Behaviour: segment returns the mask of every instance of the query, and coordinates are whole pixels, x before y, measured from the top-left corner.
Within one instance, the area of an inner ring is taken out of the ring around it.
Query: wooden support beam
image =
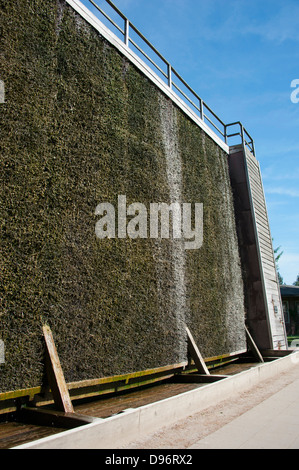
[[[48,325],[44,325],[43,330],[46,346],[46,370],[47,376],[51,390],[57,410],[61,411],[65,413],[73,413],[74,411],[67,386],[65,380],[63,372],[58,355],[51,330]]]
[[[191,356],[194,361],[196,367],[201,374],[210,375],[210,373],[197,346],[191,333],[187,326],[186,327],[187,336],[188,340],[188,349]]]
[[[277,350],[269,349],[267,350],[262,350],[261,352],[264,358],[265,357],[275,358],[284,357],[290,355],[292,352],[292,350]]]
[[[249,348],[257,361],[258,362],[264,363],[264,360],[258,348],[255,343],[246,326],[245,327],[246,335]]]
[[[227,375],[217,375],[197,374],[179,374],[174,377],[173,381],[177,383],[197,383],[206,384],[213,383],[228,377]]]
[[[100,419],[84,415],[78,414],[73,412],[69,413],[47,409],[43,409],[35,407],[22,407],[17,414],[17,420],[23,423],[39,425],[43,426],[60,427],[66,429],[70,429],[87,424],[89,424]]]

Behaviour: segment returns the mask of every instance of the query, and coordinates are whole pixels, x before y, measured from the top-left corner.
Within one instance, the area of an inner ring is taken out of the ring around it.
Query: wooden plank
[[[274,281],[268,280],[266,280],[265,285],[266,283],[267,291],[267,295],[270,301],[272,302],[272,299],[274,295],[276,296],[277,300],[280,299],[279,294],[278,296],[278,291],[275,287],[275,285]]]
[[[250,170],[249,173],[250,177],[251,187],[252,189],[256,189],[257,190],[261,185],[261,181],[257,173],[255,173]],[[261,198],[260,200],[262,200]]]
[[[264,360],[252,337],[249,332],[246,326],[245,325],[245,329],[249,347],[254,356],[257,360],[259,362],[264,362]]]
[[[126,384],[128,385],[123,384],[111,383],[111,387],[105,388],[91,387],[87,389],[74,389],[72,392],[72,398],[75,400],[79,400],[87,398],[96,397],[103,397],[108,395],[112,393],[127,392],[149,385],[153,385],[157,383],[161,383],[168,380],[173,378],[175,374],[170,374],[168,375],[163,375],[162,377],[158,377],[147,380],[143,380],[132,384]]]
[[[270,267],[274,266],[274,261],[272,251],[270,248],[271,247],[265,248],[260,242],[260,246],[263,257],[264,255],[265,262],[267,262]]]
[[[263,241],[265,248],[267,248],[270,252],[273,257],[272,250],[272,246],[270,240],[270,233],[265,233],[265,231],[260,226],[259,222],[257,220],[257,229],[259,241]]]
[[[257,167],[256,162],[251,161],[253,160],[247,159],[247,163],[248,167],[249,168],[251,172],[255,173],[257,176],[258,172],[258,165]]]
[[[265,263],[263,263],[263,270],[265,274],[265,278],[267,275],[269,282],[276,282],[276,269],[275,271],[274,267],[270,267]]]
[[[259,237],[263,237],[265,243],[271,243],[270,231],[269,229],[268,222],[262,222],[257,216],[257,228],[259,235]]]
[[[270,240],[270,234],[269,230],[266,231],[262,228],[258,226],[259,237],[262,238],[265,243],[269,244],[271,243]],[[257,224],[259,224],[258,221]]]
[[[180,363],[164,366],[158,368],[135,372],[114,376],[100,378],[68,383],[67,386],[72,400],[86,397],[103,395],[122,390],[127,390],[166,379],[181,371],[188,365],[188,360]],[[0,404],[4,405],[0,409],[0,414],[17,410],[15,403],[15,398],[28,397],[30,402],[34,399],[35,404],[50,405],[54,403],[52,393],[45,394],[45,389],[42,385],[38,387],[12,391],[8,392],[0,392]],[[105,388],[106,384],[111,384],[111,388]],[[86,390],[94,388],[94,390],[89,390],[86,394]],[[139,379],[138,384],[135,380]]]
[[[267,260],[264,256],[262,260],[263,264],[263,268],[268,270],[269,275],[271,274],[273,276],[273,280],[276,279],[276,270],[273,261],[273,265],[268,259]]]
[[[267,211],[266,207],[263,193],[261,185],[254,185],[253,187],[251,186],[252,193],[253,197],[256,207],[257,208],[260,210],[261,214],[267,218]]]
[[[112,376],[93,379],[83,380],[85,381],[72,382],[67,385],[69,390],[89,387],[112,383],[112,384],[117,382],[124,381],[128,383],[133,379],[145,377],[145,380],[147,376],[153,376],[159,374],[163,375],[165,372],[165,376],[172,373],[174,374],[177,370],[185,368],[188,364],[188,362],[179,363],[152,369],[148,369],[143,371],[134,372],[126,374]]]
[[[259,236],[259,240],[262,251],[263,249],[263,254],[268,258],[271,265],[274,264],[274,259],[272,245],[270,245],[270,239],[267,243],[264,238],[260,237]]]
[[[270,282],[276,284],[276,270],[274,266],[269,266],[269,264],[267,264],[265,260],[263,263],[263,270],[267,272],[268,278]],[[277,288],[274,284],[273,287]]]
[[[268,227],[262,226],[260,222],[257,219],[257,227],[259,235],[259,237],[263,237],[264,240],[267,244],[270,240],[270,233]]]
[[[263,261],[264,265],[268,267],[268,269],[274,269],[275,267],[273,256],[271,260],[270,255],[267,255],[261,248],[261,253],[263,257]]]
[[[276,279],[277,278],[273,279],[268,278],[264,280],[267,288],[267,293],[271,295],[271,299],[273,295],[274,294],[279,298],[278,294],[278,290],[276,286],[277,286]]]
[[[259,222],[264,229],[265,229],[268,235],[270,232],[268,224],[269,223],[265,206],[262,206],[255,198],[254,203],[254,209],[255,213],[258,217],[260,219]]]
[[[217,356],[205,357],[204,359],[205,363],[216,362],[214,361],[219,362],[220,360],[220,364],[223,360],[229,359],[233,359],[234,357],[238,357],[242,354],[247,352],[247,349],[241,349],[243,350],[233,351],[235,352],[225,353]]]
[[[250,174],[251,188],[255,195],[261,203],[263,207],[263,199],[261,194],[259,191],[259,190],[261,187],[261,182],[256,176],[251,173]]]
[[[274,265],[273,253],[272,246],[269,244],[266,245],[264,240],[260,238],[259,240],[260,242],[260,246],[263,253],[269,260],[269,262],[271,266]]]
[[[268,221],[265,214],[263,213],[261,213],[261,209],[257,206],[255,206],[255,213],[257,217],[258,218],[260,219],[260,223],[262,223],[266,225],[267,223],[268,225]]]
[[[262,350],[263,357],[264,356],[277,358],[282,357],[284,357],[289,355],[293,352],[290,350],[276,350],[270,349],[268,350]]]
[[[254,178],[255,178],[256,184],[260,184],[260,176],[259,169],[258,167],[254,167],[249,161],[248,163],[248,169],[251,177]]]
[[[265,281],[268,285],[269,283],[269,287],[272,285],[270,284],[276,282],[276,270],[273,268],[271,269],[266,266],[263,263],[263,268],[265,279]],[[276,293],[277,291],[277,290],[274,285],[273,287],[275,290]],[[267,282],[268,280],[268,283]]]
[[[259,237],[260,247],[261,253],[264,258],[265,262],[267,262],[270,267],[275,266],[274,258],[273,253],[272,246],[268,245],[269,246],[265,246],[265,240],[260,235]],[[263,242],[263,246],[262,244]]]
[[[49,383],[53,396],[56,408],[60,411],[67,413],[73,413],[74,411],[64,376],[50,327],[47,325],[43,325],[43,330],[46,346],[46,368],[47,376]]]
[[[0,402],[3,401],[15,400],[15,399],[23,397],[28,396],[31,401],[37,393],[38,394],[42,392],[42,387],[40,386],[41,387],[36,387],[32,388],[15,390],[16,391],[2,392],[0,394]]]
[[[188,349],[191,356],[198,370],[201,374],[210,375],[210,373],[197,346],[190,331],[187,327],[185,327],[186,329],[188,341]]]
[[[260,214],[259,209],[255,207],[255,212],[258,224],[263,226],[263,227],[267,228],[268,224],[268,221],[264,215]],[[270,236],[270,233],[268,229],[267,234],[267,236]]]
[[[266,209],[263,198],[262,193],[262,188],[257,186],[251,186],[252,193],[254,202],[256,207],[258,207],[262,213],[266,215]]]
[[[249,172],[251,179],[256,186],[260,185],[261,183],[261,181],[259,173],[257,168],[253,168],[250,164],[248,166]]]
[[[270,269],[274,270],[275,273],[275,263],[272,255],[271,259],[269,254],[268,256],[261,248],[261,254],[263,258],[263,263]]]

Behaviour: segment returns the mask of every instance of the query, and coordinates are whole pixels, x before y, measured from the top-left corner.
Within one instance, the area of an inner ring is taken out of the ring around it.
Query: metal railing
[[[233,126],[237,126],[237,132],[234,132],[230,134],[226,134],[226,139],[234,137],[239,136],[241,137],[241,141],[244,145],[244,146],[248,148],[253,155],[255,156],[255,148],[253,139],[244,127],[240,121],[232,123],[226,125],[226,133],[228,128]]]
[[[228,140],[239,135],[241,138],[241,143],[248,147],[251,152],[255,155],[254,141],[240,122],[225,124],[186,82],[172,66],[148,40],[110,0],[102,0],[102,2],[109,6],[112,10],[112,14],[116,17],[116,21],[106,12],[98,4],[101,0],[88,0],[89,3],[93,5],[94,9],[102,15],[101,20],[105,19],[111,30],[112,25],[127,47],[136,52],[143,60],[145,59],[152,69],[168,86],[179,98],[183,99],[200,118],[204,122],[228,145]],[[228,128],[237,126],[238,130],[228,135]],[[120,18],[122,25],[117,24]],[[142,46],[138,43],[141,39]]]

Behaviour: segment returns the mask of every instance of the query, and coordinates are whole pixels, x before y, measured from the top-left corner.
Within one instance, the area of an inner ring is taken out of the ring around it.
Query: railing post
[[[200,97],[199,101],[200,109],[200,116],[202,120],[204,120],[204,116],[203,105],[203,101]]]
[[[244,129],[244,128],[242,124],[240,123],[241,134],[242,144],[243,145],[245,146]]]
[[[128,19],[126,17],[125,21],[124,30],[124,41],[126,46],[129,47],[129,35],[130,23]]]
[[[168,85],[171,90],[172,88],[172,68],[170,63],[167,64],[168,72]]]
[[[254,157],[256,157],[255,152],[255,145],[253,140],[251,141],[252,147],[252,152]]]
[[[224,125],[224,138],[226,145],[228,143],[227,132],[227,125]]]

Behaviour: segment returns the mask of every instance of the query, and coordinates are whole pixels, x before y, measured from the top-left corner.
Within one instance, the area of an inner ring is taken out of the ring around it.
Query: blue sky
[[[256,155],[261,167],[271,231],[275,248],[281,246],[282,255],[279,262],[279,270],[286,284],[292,284],[299,273],[299,245],[298,241],[299,225],[299,103],[291,102],[291,82],[299,77],[299,0],[114,0],[114,3],[163,55],[197,93],[225,123],[241,121],[255,141]],[[104,5],[104,0],[97,0],[100,5]]]

